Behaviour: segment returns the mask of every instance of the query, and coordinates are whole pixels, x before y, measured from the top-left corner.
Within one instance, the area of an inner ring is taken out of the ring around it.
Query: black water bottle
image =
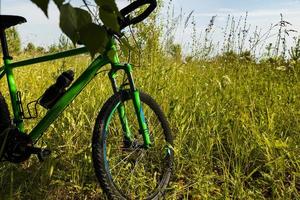
[[[69,86],[74,79],[74,73],[72,70],[68,70],[68,71],[63,72],[57,79],[55,84],[51,85],[44,93],[41,97],[39,101],[39,104],[43,106],[44,108],[49,109],[53,107],[53,106],[65,92],[67,87]]]

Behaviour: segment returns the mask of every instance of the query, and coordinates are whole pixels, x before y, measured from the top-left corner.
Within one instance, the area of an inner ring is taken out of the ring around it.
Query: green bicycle
[[[73,83],[74,73],[70,70],[65,72],[58,77],[56,83],[49,87],[34,106],[39,104],[48,110],[45,115],[29,133],[25,133],[25,116],[20,93],[17,89],[13,72],[16,68],[86,53],[87,49],[83,47],[40,57],[16,62],[12,62],[12,58],[9,54],[5,34],[5,29],[18,24],[26,22],[25,18],[18,16],[0,15],[0,35],[2,47],[4,66],[0,67],[0,79],[6,76],[13,114],[13,119],[11,120],[7,104],[0,91],[0,155],[1,161],[7,161],[15,163],[19,163],[29,159],[32,154],[36,154],[41,161],[52,153],[49,149],[35,147],[36,143],[46,130],[72,101],[97,74],[104,65],[110,64],[111,68],[108,74],[114,94],[105,102],[96,120],[92,140],[92,156],[95,173],[102,188],[109,199],[157,199],[162,196],[169,182],[172,170],[174,156],[172,135],[167,121],[159,105],[148,95],[138,90],[135,85],[132,74],[132,66],[128,64],[121,64],[118,57],[114,34],[110,33],[110,39],[103,54],[97,57]],[[156,0],[138,0],[121,10],[121,14],[125,17],[140,7],[149,4],[148,8],[142,13],[132,19],[119,22],[122,28],[142,21],[156,8]],[[125,71],[127,79],[122,84],[118,84],[116,77],[119,70]],[[110,52],[114,52],[113,57]]]

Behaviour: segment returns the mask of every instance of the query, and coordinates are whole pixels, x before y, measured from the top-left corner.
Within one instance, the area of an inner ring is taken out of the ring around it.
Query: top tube
[[[7,66],[8,65],[11,69],[14,68],[30,65],[40,63],[58,59],[68,57],[77,55],[85,53],[89,52],[88,51],[86,47],[80,47],[82,48],[78,48],[61,52],[56,53],[48,55],[40,56],[42,57],[33,58],[21,61],[10,63],[11,59],[4,59],[4,64],[1,68],[0,66],[0,80],[5,74],[5,66]]]
[[[62,58],[78,55],[80,54],[87,53],[88,51],[86,47],[80,47],[82,48],[78,48],[65,51],[52,54],[39,57],[25,60],[11,63],[9,66],[12,68],[14,68],[39,63],[45,62]]]
[[[32,58],[20,61],[9,63],[10,62],[4,62],[4,63],[8,63],[10,64],[8,64],[10,68],[14,68],[26,66],[30,65],[49,61],[79,55],[81,54],[88,53],[88,49],[85,47],[81,47],[79,48],[73,49],[60,52],[48,55],[41,56],[36,58]],[[110,61],[112,65],[115,65],[120,63],[117,52],[117,49],[115,45],[115,41],[113,36],[111,36],[111,37],[107,44],[106,49],[103,54],[102,56],[107,57]],[[5,74],[5,64],[0,68],[0,80]],[[8,61],[12,61],[9,59],[4,59],[4,60]],[[109,53],[112,49],[113,54]],[[107,55],[109,54],[110,56]]]
[[[79,48],[73,49],[60,52],[52,54],[46,55],[40,57],[27,59],[25,60],[14,62],[13,62],[8,65],[12,68],[15,68],[30,65],[45,62],[58,59],[74,56],[86,53],[88,53],[88,49],[85,47],[81,47]],[[115,41],[113,37],[113,35],[110,40],[108,42],[106,48],[102,56],[107,56],[108,52],[111,50],[113,50],[114,54],[110,59],[112,63],[119,63],[119,61],[117,53],[116,54],[117,49],[115,45]],[[0,68],[0,74],[3,69],[4,71],[4,66],[3,66],[1,67]]]

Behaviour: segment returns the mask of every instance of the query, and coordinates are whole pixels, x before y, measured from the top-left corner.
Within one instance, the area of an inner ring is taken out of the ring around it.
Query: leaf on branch
[[[92,23],[92,19],[91,16],[88,11],[78,8],[75,8],[75,10],[77,18],[77,30],[78,30],[84,26],[88,24]]]
[[[48,18],[48,10],[47,12],[48,8],[49,0],[30,0],[39,7],[44,13]]]
[[[114,0],[95,0],[96,4],[100,7],[102,7],[102,8],[107,10],[108,11],[113,11],[118,12],[118,8]]]
[[[54,2],[59,9],[61,5],[62,6],[65,0],[54,0]]]
[[[60,7],[60,27],[63,32],[69,37],[74,44],[78,41],[79,37],[79,35],[77,31],[77,20],[76,9],[75,9],[68,3],[69,4],[65,4]]]
[[[120,32],[120,28],[118,20],[118,17],[121,17],[121,15],[117,6],[114,0],[95,0],[96,3],[99,7],[99,16],[105,26],[111,29],[116,32]]]
[[[79,41],[80,35],[79,30],[88,24],[92,23],[92,19],[89,13],[85,10],[79,8],[75,8],[73,7],[69,4],[65,4],[60,7],[60,27],[65,34],[69,37],[74,44]]]
[[[92,57],[97,53],[103,53],[103,52],[108,41],[108,38],[107,33],[104,27],[101,26],[93,23],[91,23],[86,25],[79,30],[80,40],[88,49],[92,56]]]
[[[108,12],[107,10],[103,9],[100,6],[99,10],[99,14],[100,18],[104,24],[106,26],[111,29],[115,32],[120,32],[120,27],[117,16],[115,12]]]

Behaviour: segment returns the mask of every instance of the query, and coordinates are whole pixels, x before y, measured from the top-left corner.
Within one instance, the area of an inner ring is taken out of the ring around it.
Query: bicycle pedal
[[[38,152],[37,156],[40,162],[42,162],[48,157],[51,155],[51,150],[47,149],[41,149],[39,153]]]

